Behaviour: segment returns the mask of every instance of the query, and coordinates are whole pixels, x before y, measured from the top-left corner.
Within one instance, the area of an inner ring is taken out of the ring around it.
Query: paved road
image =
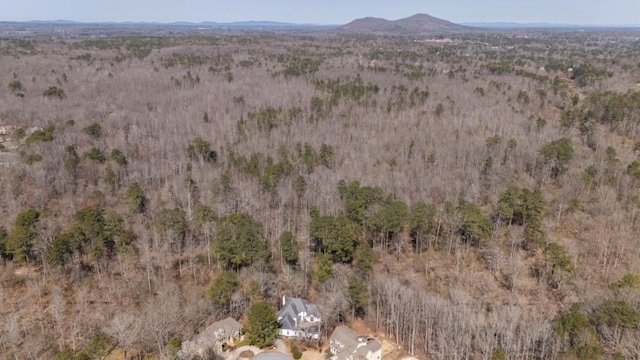
[[[243,346],[236,349],[229,353],[225,360],[238,360],[241,353],[248,350],[252,352],[256,355],[264,351],[259,348],[254,346]],[[282,339],[276,339],[275,344],[276,350],[283,353],[288,354],[287,347],[285,343]]]
[[[232,351],[226,358],[226,360],[237,360],[242,352],[247,351],[247,350],[253,352],[254,354],[255,355],[263,351],[259,348],[254,346],[242,346]]]

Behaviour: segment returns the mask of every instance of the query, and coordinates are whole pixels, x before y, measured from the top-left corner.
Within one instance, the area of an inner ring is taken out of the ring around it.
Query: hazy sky
[[[60,19],[90,22],[113,21],[155,21],[162,22],[185,21],[217,21],[221,22],[257,20],[326,24],[344,24],[356,18],[370,16],[397,19],[420,13],[425,13],[455,22],[534,22],[588,24],[640,24],[640,0],[367,0],[230,0],[226,1],[216,0],[0,0],[0,21],[53,20]]]

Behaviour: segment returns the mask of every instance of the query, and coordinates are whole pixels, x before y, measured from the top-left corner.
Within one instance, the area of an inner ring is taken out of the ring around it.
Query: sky
[[[177,21],[201,22],[206,21],[227,22],[257,20],[320,24],[345,24],[357,18],[372,16],[394,20],[418,13],[424,13],[454,22],[488,22],[551,23],[607,25],[640,24],[640,0],[365,0],[164,0],[0,0],[0,21],[56,20],[61,19],[88,22],[127,21],[172,22]]]

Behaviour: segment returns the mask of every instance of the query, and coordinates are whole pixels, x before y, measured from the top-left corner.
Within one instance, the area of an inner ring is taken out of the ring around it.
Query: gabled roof
[[[301,298],[286,298],[283,305],[278,314],[279,323],[281,328],[287,330],[297,330],[301,325],[297,319],[300,313],[306,313],[306,316],[313,316],[319,319],[321,314],[316,304],[312,304]]]
[[[379,350],[381,350],[381,343],[377,340],[372,338],[368,338],[367,340],[366,338],[366,343],[364,346],[360,346],[354,351],[355,358],[360,357],[365,359],[369,352],[373,353]]]
[[[290,330],[296,330],[296,324],[293,319],[293,318],[289,316],[285,316],[280,319],[279,324],[281,329]]]
[[[225,338],[235,336],[235,333],[242,329],[242,324],[230,317],[225,319],[214,323],[208,327],[198,335],[194,340],[197,343],[208,343],[213,344]]]
[[[369,352],[374,353],[381,350],[381,343],[377,340],[373,338],[365,338],[359,335],[346,326],[340,325],[335,329],[330,338],[330,345],[335,352],[337,360],[342,360],[349,359],[353,355],[352,359],[366,359]]]
[[[330,343],[332,347],[339,351],[356,346],[358,343],[359,336],[353,331],[346,326],[342,325],[338,325],[335,329],[330,338]]]
[[[320,312],[318,308],[315,304],[312,304],[305,300],[300,298],[286,298],[283,306],[278,315],[287,315],[285,314],[296,316],[301,312],[305,312],[309,315],[312,315],[316,317],[320,317]]]

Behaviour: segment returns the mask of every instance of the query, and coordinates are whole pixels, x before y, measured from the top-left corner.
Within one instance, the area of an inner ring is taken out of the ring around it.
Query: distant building
[[[382,350],[381,344],[377,339],[368,337],[366,338],[359,335],[347,327],[343,325],[336,327],[330,338],[330,351],[335,355],[331,358],[334,360],[381,360]]]
[[[283,297],[283,306],[278,314],[279,331],[279,335],[285,337],[305,338],[316,339],[320,339],[321,314],[317,305],[308,303],[306,300],[298,298],[289,298]]]
[[[2,126],[0,124],[0,142],[2,142],[10,139],[13,132],[15,128],[15,126],[8,125]]]
[[[183,342],[182,348],[178,354],[178,358],[190,358],[194,356],[203,356],[212,350],[218,353],[224,353],[224,346],[233,346],[235,339],[239,338],[242,332],[242,324],[232,318],[229,317],[225,319],[214,323],[205,329],[192,340]]]
[[[7,125],[5,126],[0,126],[0,135],[10,135],[14,128],[13,126]]]

